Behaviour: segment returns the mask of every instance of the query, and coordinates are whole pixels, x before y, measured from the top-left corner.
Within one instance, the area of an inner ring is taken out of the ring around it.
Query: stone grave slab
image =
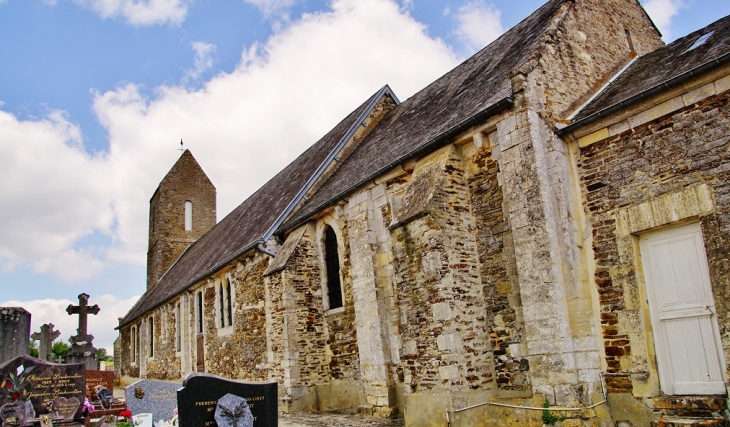
[[[85,364],[56,364],[37,359],[27,355],[22,355],[0,365],[0,415],[4,423],[10,417],[15,417],[15,422],[19,422],[19,426],[33,426],[33,419],[28,416],[38,417],[45,414],[50,414],[55,422],[69,422],[81,419],[82,406],[85,388]]]
[[[125,387],[125,397],[127,409],[131,411],[133,415],[144,413],[149,413],[153,414],[154,422],[171,419],[174,415],[174,409],[178,407],[177,398],[177,391],[180,387],[178,384],[156,380],[143,379]]]
[[[0,363],[6,362],[29,352],[29,345],[31,318],[31,313],[20,307],[0,307],[0,344]]]
[[[86,370],[86,390],[90,401],[95,401],[99,399],[94,389],[97,385],[101,385],[113,394],[114,376],[114,372],[112,371]]]
[[[277,383],[249,382],[230,380],[210,374],[200,373],[193,373],[184,378],[183,387],[177,393],[179,423],[179,427],[198,427],[202,426],[213,427],[228,427],[216,423],[214,416],[220,399],[228,394],[240,397],[245,400],[253,418],[253,427],[273,427],[278,426],[278,398]]]

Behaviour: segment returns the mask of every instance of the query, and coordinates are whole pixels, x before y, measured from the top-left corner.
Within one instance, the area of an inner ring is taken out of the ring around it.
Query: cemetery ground
[[[404,426],[404,422],[403,418],[395,419],[384,419],[365,416],[354,412],[350,413],[309,413],[279,414],[278,427],[400,427]],[[125,391],[124,387],[118,387],[114,389],[114,397],[120,399],[125,399]]]
[[[178,412],[181,426],[194,427],[205,425],[218,425],[224,427],[254,425],[292,427],[404,427],[404,419],[383,419],[359,414],[356,410],[334,413],[277,413],[277,383],[248,383],[201,373],[190,374],[181,384],[176,382],[142,379],[125,386],[114,386],[114,371],[98,370],[98,360],[109,358],[92,345],[93,336],[87,333],[88,315],[96,315],[100,310],[98,306],[88,304],[89,296],[81,293],[78,305],[69,305],[67,314],[80,316],[77,335],[71,337],[68,345],[61,341],[54,342],[60,335],[52,323],[42,325],[40,332],[30,333],[30,313],[21,308],[1,308],[0,337],[5,342],[18,344],[14,346],[1,346],[6,350],[0,360],[0,422],[4,426],[51,426],[51,421],[68,425],[100,425],[110,427],[109,421],[128,409],[133,414],[151,416],[141,424],[148,426],[152,419],[169,420]],[[89,405],[83,403],[87,396],[94,410],[87,416],[84,412]],[[231,414],[243,414],[243,418],[235,416],[230,420]],[[102,390],[114,396],[102,396]],[[215,412],[215,421],[211,418]]]

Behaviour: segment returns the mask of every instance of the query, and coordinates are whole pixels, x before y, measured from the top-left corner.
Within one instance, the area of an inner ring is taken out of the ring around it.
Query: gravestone
[[[21,307],[0,307],[0,363],[2,363],[28,353],[29,352],[30,334],[31,314]]]
[[[80,305],[76,306],[70,304],[66,310],[69,315],[79,314],[79,326],[77,330],[77,335],[73,336],[69,339],[72,345],[67,355],[67,363],[84,363],[88,370],[97,370],[96,352],[97,350],[92,343],[94,336],[87,333],[87,314],[97,315],[100,310],[98,305],[88,306],[89,294],[82,293],[78,296]]]
[[[54,325],[50,323],[41,326],[41,333],[35,332],[31,335],[32,340],[39,340],[39,359],[51,362],[53,361],[52,347],[54,340],[60,336],[60,331],[54,331]]]
[[[177,391],[180,387],[178,384],[155,380],[143,379],[125,387],[125,399],[127,407],[133,414],[144,413],[149,413],[153,414],[154,421],[167,420],[171,419],[174,415],[174,409],[178,407],[177,396]]]
[[[276,382],[266,383],[235,381],[209,374],[201,373],[192,373],[187,376],[183,382],[183,387],[177,393],[179,427],[198,427],[202,426],[213,427],[229,427],[229,425],[221,425],[215,422],[215,413],[220,399],[228,394],[244,398],[252,415],[254,427],[274,427],[278,425],[278,395]]]
[[[8,417],[14,417],[19,426],[33,426],[33,418],[46,414],[50,414],[56,423],[80,420],[85,387],[85,366],[81,364],[54,364],[27,355],[23,355],[0,365],[0,416],[5,423],[9,425],[14,424],[8,421]]]
[[[95,401],[99,399],[94,388],[99,385],[103,386],[113,394],[114,376],[114,371],[86,370],[86,392],[90,401]]]

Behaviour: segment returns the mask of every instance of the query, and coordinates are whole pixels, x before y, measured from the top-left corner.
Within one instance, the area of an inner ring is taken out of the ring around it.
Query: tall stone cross
[[[89,297],[88,294],[83,293],[78,296],[79,300],[79,305],[75,306],[71,303],[66,310],[69,315],[79,314],[79,328],[76,330],[79,336],[87,336],[87,314],[97,315],[100,309],[99,309],[98,305],[89,306],[87,305]]]
[[[35,332],[31,335],[31,339],[40,341],[39,348],[39,358],[53,363],[52,352],[52,344],[54,340],[60,336],[60,331],[54,331],[54,325],[50,323],[41,326],[41,333]]]
[[[98,305],[88,306],[89,295],[82,292],[79,296],[79,305],[77,306],[70,304],[66,310],[69,315],[79,314],[79,327],[77,330],[77,335],[70,337],[71,348],[67,354],[66,363],[84,363],[87,370],[93,370],[97,369],[96,350],[93,346],[92,342],[94,337],[88,333],[87,326],[87,315],[90,314],[96,315],[100,310]]]

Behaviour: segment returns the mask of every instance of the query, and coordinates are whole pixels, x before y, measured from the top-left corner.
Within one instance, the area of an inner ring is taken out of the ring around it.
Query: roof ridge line
[[[730,53],[726,53],[703,63],[702,64],[672,78],[663,81],[643,91],[628,98],[626,98],[598,111],[563,128],[556,131],[559,136],[564,135],[580,127],[594,122],[613,113],[618,109],[626,107],[648,97],[652,96],[663,88],[671,88],[677,86],[687,80],[722,65],[730,62]]]
[[[195,277],[177,291],[168,296],[162,298],[162,301],[152,307],[154,309],[162,305],[174,297],[182,293],[194,284],[198,282],[207,276],[223,268],[229,263],[269,239],[283,222],[306,193],[322,174],[326,168],[336,156],[345,144],[352,136],[365,119],[372,111],[383,96],[390,95],[398,106],[401,102],[387,83],[373,96],[371,101],[340,140],[331,151],[284,210],[277,218],[262,237],[254,241],[221,262],[216,264],[201,274]],[[194,245],[190,245],[170,267],[163,275],[160,280],[166,275],[181,258],[184,253]],[[127,324],[126,317],[116,329]],[[152,291],[154,287],[148,290]]]
[[[566,119],[571,123],[573,119],[576,116],[586,107],[597,97],[602,93],[619,77],[631,67],[641,56],[638,55],[634,57],[608,80],[606,83],[587,100],[581,105]]]
[[[284,231],[301,225],[308,220],[310,216],[315,214],[334,201],[351,194],[366,183],[378,177],[396,165],[401,164],[407,160],[416,156],[420,153],[429,150],[443,141],[447,140],[460,132],[477,121],[490,116],[512,105],[514,101],[514,96],[510,95],[475,113],[471,116],[449,128],[422,144],[373,173],[366,178],[351,185],[340,193],[317,205],[311,213],[303,216],[295,217],[287,223],[282,224],[282,228],[277,231]]]
[[[378,91],[360,116],[355,120],[353,124],[318,167],[299,191],[296,195],[264,234],[259,241],[267,241],[275,232],[296,206],[305,196],[307,192],[324,172],[326,168],[336,157],[346,143],[354,134],[382,98],[386,94],[391,96],[395,102],[397,107],[400,103],[400,101],[387,83]]]

